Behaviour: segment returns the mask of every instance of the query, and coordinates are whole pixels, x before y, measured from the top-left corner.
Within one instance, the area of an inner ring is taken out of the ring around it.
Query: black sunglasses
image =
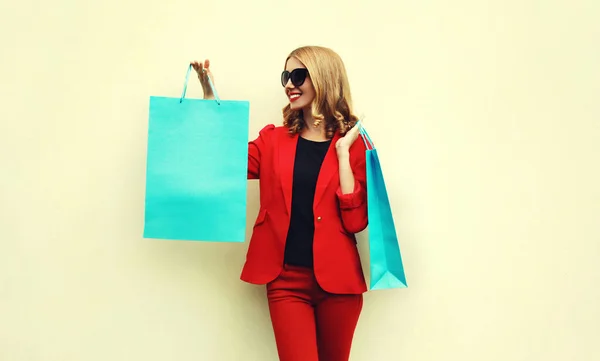
[[[308,75],[308,70],[304,68],[297,68],[290,72],[286,70],[283,71],[281,75],[281,83],[284,88],[290,79],[292,83],[296,88],[302,85]]]

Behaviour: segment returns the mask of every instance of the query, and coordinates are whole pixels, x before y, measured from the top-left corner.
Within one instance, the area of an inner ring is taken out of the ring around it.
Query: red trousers
[[[267,294],[271,319],[280,361],[348,361],[353,337],[362,308],[363,300],[362,294],[350,295],[340,295],[328,293],[320,288],[311,269],[286,265],[278,278],[267,285]]]

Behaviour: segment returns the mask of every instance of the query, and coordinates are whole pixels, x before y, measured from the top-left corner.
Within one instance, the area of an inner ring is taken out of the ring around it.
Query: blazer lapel
[[[337,131],[332,139],[330,146],[322,164],[322,166],[318,177],[315,195],[314,203],[314,207],[317,207],[327,187],[331,181],[334,175],[338,174],[339,170],[339,165],[336,152],[335,145],[340,137],[340,135]]]
[[[279,156],[280,179],[288,215],[291,215],[292,187],[293,187],[293,175],[295,160],[298,135],[290,135],[286,132],[280,139],[278,150]]]

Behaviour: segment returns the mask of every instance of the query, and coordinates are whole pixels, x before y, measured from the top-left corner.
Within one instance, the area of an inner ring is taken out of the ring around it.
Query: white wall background
[[[251,100],[251,139],[265,123],[280,123],[280,108],[286,103],[278,79],[287,52],[302,44],[332,46],[346,60],[358,112],[367,114],[366,124],[378,147],[394,209],[410,289],[367,293],[351,360],[488,361],[595,361],[600,359],[600,187],[600,4],[597,0],[557,1],[332,1],[138,1],[2,1],[0,13],[0,361],[277,360],[263,289],[238,280],[247,245],[142,240],[148,96],[153,95],[179,96],[188,61],[210,57],[221,98]],[[249,224],[257,212],[258,187],[249,184]],[[191,82],[189,97],[201,97],[199,84]],[[361,249],[368,270],[366,237],[361,235]]]

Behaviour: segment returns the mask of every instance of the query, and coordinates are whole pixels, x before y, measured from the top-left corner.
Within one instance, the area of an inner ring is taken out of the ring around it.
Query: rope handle
[[[371,150],[375,148],[371,138],[370,137],[362,124],[362,120],[360,120],[354,125],[359,127],[359,131],[362,136],[360,137],[362,138],[364,143],[367,150]],[[360,118],[364,120],[364,116]]]

